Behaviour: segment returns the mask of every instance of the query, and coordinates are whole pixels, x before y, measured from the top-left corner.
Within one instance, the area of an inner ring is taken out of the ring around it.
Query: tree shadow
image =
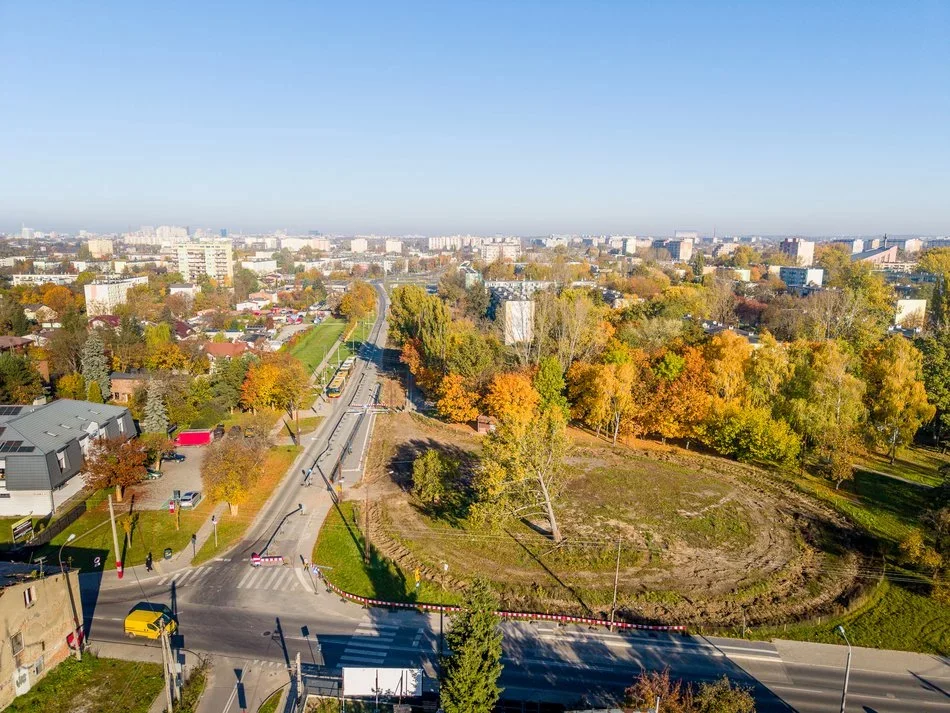
[[[544,563],[540,557],[534,553],[531,549],[512,533],[508,533],[518,546],[560,586],[570,594],[581,606],[587,615],[592,615],[593,611],[587,604],[576,589],[562,580],[553,570]]]

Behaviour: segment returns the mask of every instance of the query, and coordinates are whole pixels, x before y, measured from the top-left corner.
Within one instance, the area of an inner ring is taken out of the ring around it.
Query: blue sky
[[[599,232],[668,233],[676,228],[725,233],[950,233],[950,2],[529,2],[206,2],[116,3],[0,2],[0,228],[114,229],[167,223],[249,230],[284,228],[338,232],[435,233],[450,232]]]

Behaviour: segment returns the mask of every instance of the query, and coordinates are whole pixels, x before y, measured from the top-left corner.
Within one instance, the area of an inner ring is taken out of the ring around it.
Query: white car
[[[182,494],[179,504],[182,509],[189,508],[195,508],[202,498],[200,491],[189,491]]]

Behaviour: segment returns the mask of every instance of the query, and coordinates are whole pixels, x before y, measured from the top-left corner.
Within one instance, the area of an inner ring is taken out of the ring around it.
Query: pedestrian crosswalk
[[[292,592],[297,591],[308,591],[293,567],[285,566],[281,567],[249,567],[242,572],[235,588],[246,590],[264,590]],[[159,586],[174,584],[175,587],[208,586],[221,580],[222,569],[207,565],[163,576],[158,581]]]
[[[383,624],[371,621],[367,615],[361,622],[347,644],[339,660],[340,666],[351,665],[378,665],[384,662],[399,629],[399,626]]]

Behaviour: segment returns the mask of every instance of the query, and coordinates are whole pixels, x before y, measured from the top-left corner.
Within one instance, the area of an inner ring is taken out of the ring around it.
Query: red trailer
[[[211,429],[198,429],[194,430],[185,430],[178,433],[175,439],[175,446],[201,446],[210,444],[213,439],[213,433]]]

